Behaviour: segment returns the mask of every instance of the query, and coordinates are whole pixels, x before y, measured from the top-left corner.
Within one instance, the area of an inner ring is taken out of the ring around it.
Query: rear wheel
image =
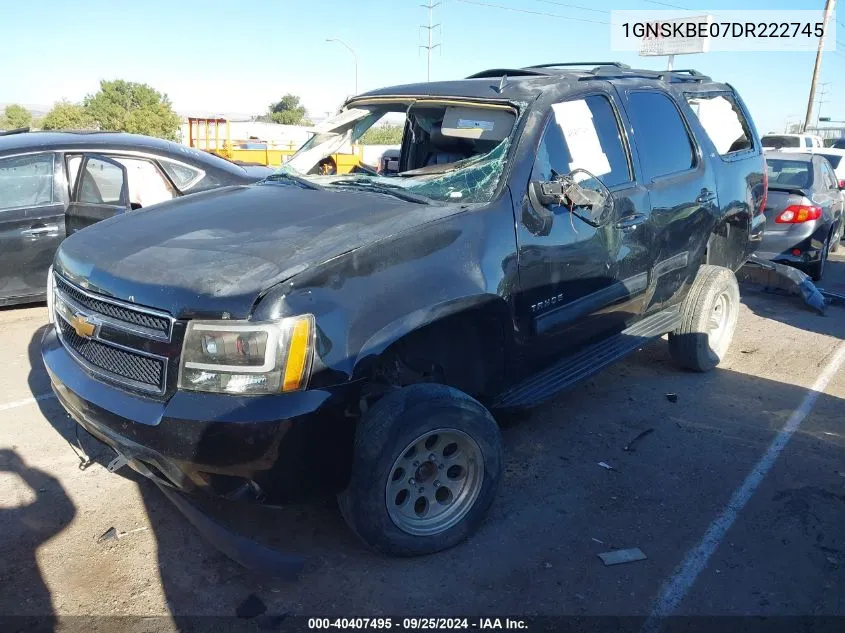
[[[681,326],[669,334],[669,351],[676,364],[685,369],[702,372],[708,371],[717,365],[723,358],[731,342],[737,324],[739,309],[739,290],[735,275],[731,270],[717,266],[705,265],[700,267],[699,271],[687,297],[681,307]]]
[[[473,533],[481,522],[493,500],[501,475],[503,457],[499,430],[489,411],[474,399],[456,389],[436,384],[420,384],[406,387],[384,397],[362,417],[356,434],[352,473],[348,487],[338,497],[341,512],[349,525],[367,545],[384,553],[403,556],[428,554],[452,547]]]
[[[820,281],[822,278],[826,269],[827,260],[831,249],[831,241],[836,236],[830,235],[823,246],[819,261],[809,266],[807,271],[813,281]]]

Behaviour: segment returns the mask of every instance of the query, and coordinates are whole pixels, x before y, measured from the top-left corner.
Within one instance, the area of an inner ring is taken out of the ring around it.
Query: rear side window
[[[824,180],[825,184],[828,189],[838,189],[837,181],[833,170],[828,162],[823,158],[820,161],[820,166]]]
[[[78,201],[82,203],[95,204],[117,205],[121,203],[121,191],[124,179],[122,170],[115,165],[96,158],[90,158],[86,164],[84,171],[80,176],[81,180]]]
[[[629,93],[628,98],[628,109],[646,181],[662,176],[690,169],[694,163],[693,145],[679,111],[674,102],[664,93],[642,91]]]
[[[631,181],[630,166],[615,111],[609,100],[603,95],[590,95],[582,99],[572,100],[552,105],[552,115],[545,129],[537,154],[534,170],[533,179],[547,181],[552,180],[555,174],[564,175],[576,169],[583,169],[591,173],[608,188]]]
[[[165,159],[158,159],[162,168],[181,191],[186,191],[198,183],[206,173],[203,170],[178,162]]]
[[[54,200],[53,187],[53,167],[54,155],[50,153],[10,158],[0,160],[0,210],[24,207],[34,207],[52,204]]]
[[[808,137],[804,139],[804,146],[807,147],[812,147],[813,145],[812,139],[811,139]]]
[[[820,154],[823,156],[830,162],[834,169],[838,169],[842,156],[833,154]]]
[[[724,156],[737,152],[753,148],[752,137],[749,125],[744,115],[732,95],[727,94],[711,95],[705,95],[685,94],[687,103],[695,114],[719,154]]]

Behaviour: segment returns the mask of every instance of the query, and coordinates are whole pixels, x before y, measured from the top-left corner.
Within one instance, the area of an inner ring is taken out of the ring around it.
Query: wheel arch
[[[422,372],[412,361],[421,359],[440,366],[444,373],[443,383],[479,397],[491,395],[502,385],[506,364],[514,345],[510,310],[506,302],[500,296],[485,293],[446,301],[427,308],[416,310],[384,326],[370,336],[362,346],[356,358],[353,370],[353,380],[371,377],[377,374],[391,382],[395,381],[399,384],[413,384],[413,378],[390,376],[389,372],[401,372],[403,368],[395,368],[396,362],[410,364],[411,371]],[[427,381],[422,375],[420,382]]]

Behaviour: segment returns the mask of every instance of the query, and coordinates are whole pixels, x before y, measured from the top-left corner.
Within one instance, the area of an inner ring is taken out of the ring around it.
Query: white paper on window
[[[570,170],[583,169],[598,177],[610,173],[611,169],[608,158],[603,150],[592,118],[592,114],[585,100],[576,100],[551,105],[556,122],[563,134],[568,147],[571,159],[569,166]],[[589,177],[582,173],[576,175],[576,180],[583,180]]]

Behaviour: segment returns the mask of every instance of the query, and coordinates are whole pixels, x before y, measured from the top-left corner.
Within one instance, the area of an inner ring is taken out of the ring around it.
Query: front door
[[[81,157],[79,165],[69,177],[69,182],[73,182],[71,202],[66,215],[67,234],[69,235],[90,225],[130,209],[128,190],[127,168],[115,160],[98,154],[86,154]],[[72,156],[69,161],[77,158]]]
[[[40,153],[0,159],[0,304],[30,300],[40,300],[46,291],[47,271],[52,262],[55,252],[65,235],[64,215],[66,200],[55,185],[56,170],[60,168],[55,153]]]
[[[521,291],[518,312],[529,317],[539,350],[555,355],[574,349],[588,340],[622,329],[639,314],[648,283],[652,257],[644,237],[648,230],[649,204],[647,191],[635,183],[627,144],[613,93],[598,90],[552,105],[544,130],[531,176],[532,182],[547,182],[580,168],[589,172],[611,192],[614,210],[599,222],[589,222],[565,206],[540,207],[526,191],[517,217],[517,232]],[[591,178],[579,184],[590,189]]]

